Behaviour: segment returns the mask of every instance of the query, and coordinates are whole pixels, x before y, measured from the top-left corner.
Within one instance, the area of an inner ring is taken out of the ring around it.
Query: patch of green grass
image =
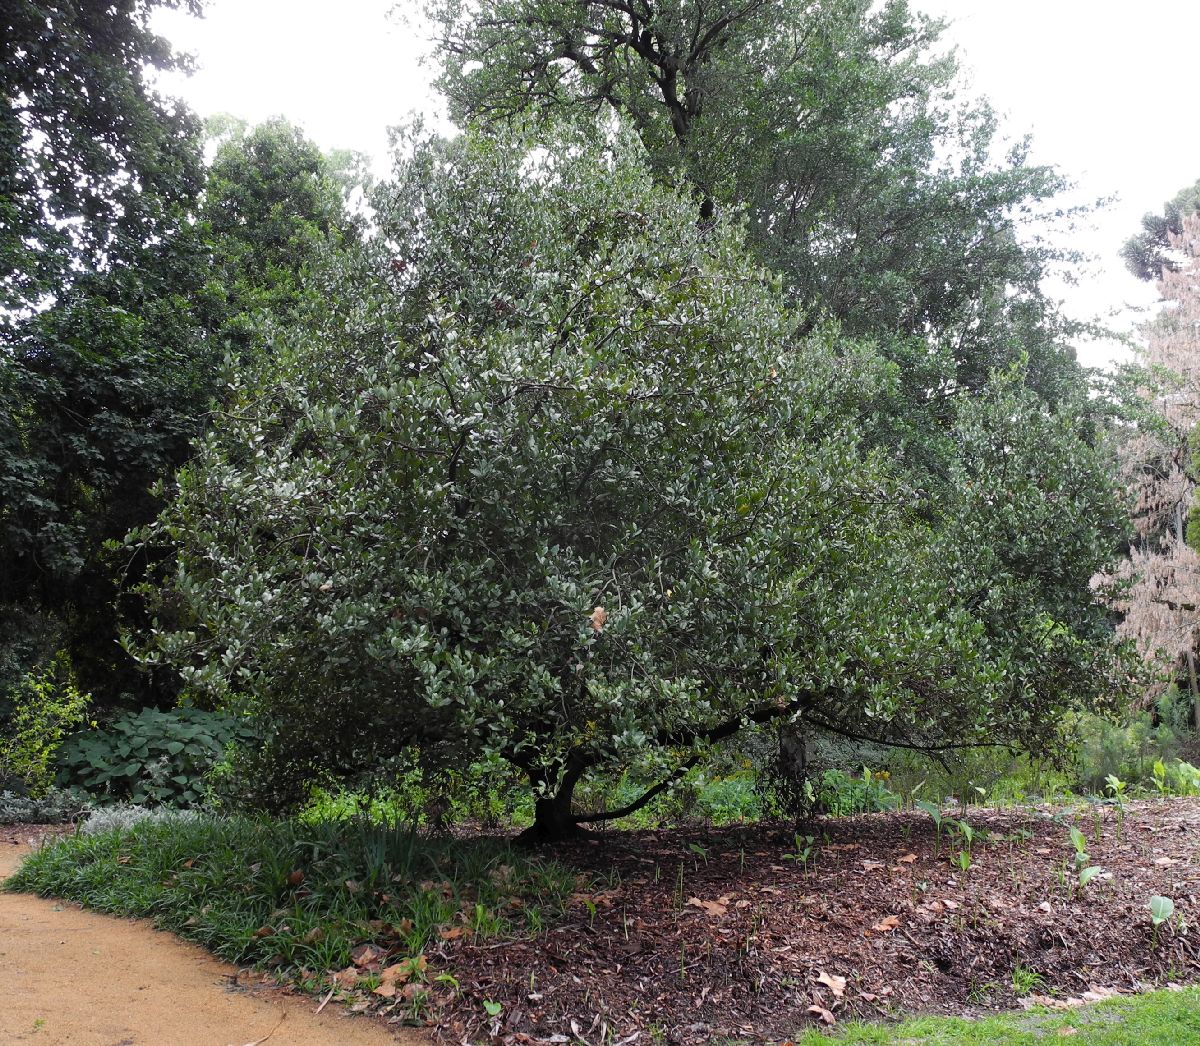
[[[1200,989],[1191,988],[1180,991],[1161,991],[1109,1000],[1069,1011],[1036,1010],[976,1020],[940,1017],[924,1017],[907,1020],[895,1025],[848,1023],[827,1034],[811,1030],[794,1040],[796,1046],[829,1046],[833,1044],[892,1044],[906,1046],[1014,1046],[1060,1041],[1065,1038],[1079,1046],[1184,1046],[1200,1043]]]
[[[523,854],[497,842],[430,841],[410,828],[360,822],[309,824],[237,817],[139,825],[92,835],[77,834],[51,843],[31,855],[3,888],[67,898],[99,911],[152,918],[158,926],[197,941],[229,962],[321,971],[346,967],[353,947],[369,942],[416,957],[437,937],[532,935],[559,916],[578,885],[573,872],[558,863]]]

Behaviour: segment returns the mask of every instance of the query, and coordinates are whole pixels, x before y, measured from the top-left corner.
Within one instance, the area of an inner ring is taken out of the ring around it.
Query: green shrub
[[[36,797],[21,795],[11,791],[0,791],[0,825],[19,824],[57,824],[75,821],[89,809],[90,805],[86,798],[77,792],[52,787]]]
[[[76,685],[68,656],[65,652],[60,652],[37,670],[28,672],[8,694],[12,709],[8,738],[0,740],[0,781],[16,778],[33,797],[41,796],[50,789],[54,778],[54,759],[67,734],[84,720],[90,696],[80,691]]]
[[[219,713],[187,708],[166,712],[150,709],[120,715],[101,728],[95,728],[73,735],[63,745],[59,759],[58,784],[79,787],[98,800],[183,806],[197,805],[204,797],[203,777],[223,758],[229,745],[252,742],[257,735],[247,722]]]
[[[855,777],[840,769],[827,769],[820,774],[814,783],[816,796],[815,811],[835,816],[848,816],[852,814],[886,811],[896,808],[899,803],[898,797],[889,790],[887,783],[890,775],[887,771],[875,772],[864,766],[862,777]]]

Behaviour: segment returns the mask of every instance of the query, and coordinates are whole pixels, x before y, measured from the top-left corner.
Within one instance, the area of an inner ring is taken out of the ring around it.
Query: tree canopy
[[[154,685],[119,650],[116,625],[124,575],[139,576],[145,564],[116,556],[104,547],[155,516],[162,502],[150,490],[182,464],[214,400],[223,356],[251,352],[251,330],[266,312],[284,316],[300,292],[298,275],[317,252],[354,233],[338,186],[315,147],[281,122],[224,143],[210,172],[203,167],[199,122],[179,105],[159,98],[146,84],[147,69],[177,65],[167,45],[146,27],[153,4],[53,5],[26,3],[7,9],[5,123],[9,221],[0,222],[5,296],[0,313],[0,387],[6,407],[0,418],[0,655],[0,692],[61,646],[84,686],[108,704],[132,693],[134,703],[168,700],[176,685]]]
[[[692,764],[704,747],[751,723],[784,717],[857,736],[926,748],[1001,741],[1046,750],[1065,707],[1107,694],[1108,649],[1101,609],[1078,595],[1121,531],[1120,503],[1104,478],[1105,455],[1082,437],[1078,412],[1055,413],[1011,381],[962,406],[946,445],[956,498],[933,504],[902,463],[866,438],[876,404],[897,387],[897,365],[834,329],[808,332],[778,283],[745,249],[743,229],[728,216],[698,223],[692,196],[657,185],[640,143],[559,133],[549,148],[469,135],[458,143],[420,145],[376,198],[380,234],[326,272],[321,309],[274,335],[274,360],[240,376],[234,401],[200,446],[154,536],[179,549],[175,582],[158,599],[160,622],[147,656],[181,666],[189,683],[263,716],[274,732],[272,775],[277,782],[377,764],[413,745],[453,755],[499,755],[524,771],[538,794],[538,833],[559,836],[584,819],[569,804],[582,774],[652,756],[669,772]]]
[[[1039,284],[1059,254],[1023,225],[1049,209],[1065,182],[1052,169],[1027,165],[1022,143],[997,160],[996,121],[986,104],[966,102],[957,87],[955,62],[940,45],[941,24],[912,12],[904,0],[875,5],[868,0],[719,0],[712,2],[625,0],[435,0],[428,6],[439,33],[444,70],[440,82],[458,119],[487,125],[585,111],[635,128],[659,177],[668,182],[681,178],[695,188],[700,208],[744,206],[749,219],[749,240],[759,258],[782,276],[793,300],[807,310],[810,324],[833,317],[853,336],[869,335],[908,369],[924,369],[925,387],[984,386],[992,371],[1027,356],[1030,376],[1052,397],[1070,380],[1073,356],[1063,348],[1065,326]],[[931,347],[950,367],[929,367]]]

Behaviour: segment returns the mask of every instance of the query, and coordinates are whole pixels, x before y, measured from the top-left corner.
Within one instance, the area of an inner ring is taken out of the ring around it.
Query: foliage
[[[1021,144],[996,165],[995,119],[988,107],[958,97],[955,63],[940,45],[941,24],[913,12],[905,2],[775,0],[747,4],[724,0],[699,6],[679,0],[648,4],[635,0],[432,0],[427,5],[439,33],[443,71],[440,83],[458,120],[485,123],[595,113],[600,125],[613,116],[638,134],[660,179],[693,185],[700,211],[742,206],[747,210],[750,240],[759,259],[783,276],[790,293],[813,316],[834,317],[849,334],[876,336],[903,368],[907,409],[943,412],[942,392],[959,385],[977,388],[1025,352],[1033,359],[1034,382],[1049,397],[1078,370],[1057,342],[1064,329],[1037,284],[1057,256],[1044,242],[1022,234],[1020,223],[1040,211],[1064,183],[1052,170],[1027,165]]]
[[[898,799],[887,787],[888,775],[886,771],[876,773],[863,766],[861,777],[856,777],[838,769],[824,770],[813,784],[816,795],[814,806],[815,812],[838,816],[878,812],[894,809],[898,804]]]
[[[151,538],[180,546],[172,590],[156,596],[160,623],[144,656],[178,665],[190,683],[271,722],[266,748],[271,782],[298,795],[314,776],[382,765],[412,746],[447,763],[500,758],[523,770],[537,795],[537,825],[551,832],[614,812],[570,815],[572,789],[585,773],[655,756],[663,773],[680,774],[748,722],[791,716],[858,736],[930,746],[999,738],[1046,749],[1068,704],[1094,701],[1110,687],[1103,613],[1086,598],[1086,582],[1121,533],[1120,506],[1104,478],[1105,456],[1077,409],[1045,407],[1013,377],[958,408],[948,452],[952,494],[936,505],[911,488],[905,468],[861,435],[897,378],[895,367],[834,331],[805,337],[773,281],[747,258],[736,223],[696,223],[691,198],[654,184],[636,142],[597,143],[568,129],[553,150],[470,135],[454,145],[420,144],[376,198],[381,234],[318,274],[320,310],[275,338],[276,358],[246,371]]]
[[[263,325],[285,325],[295,318],[304,290],[303,273],[328,251],[336,249],[359,231],[347,212],[343,189],[334,164],[296,127],[280,118],[249,128],[227,120],[213,127],[219,144],[207,176],[200,216],[213,253],[211,273],[203,289],[202,318],[221,350],[244,362],[261,349],[260,341]]]
[[[221,713],[183,708],[167,712],[151,709],[121,713],[105,725],[75,734],[64,744],[60,758],[59,783],[80,788],[96,800],[187,806],[199,804],[204,794],[203,778],[233,744],[257,741],[257,734],[245,722]]]
[[[16,0],[0,14],[0,185],[0,383],[0,645],[23,653],[31,633],[58,631],[53,649],[67,648],[82,688],[109,701],[129,685],[132,672],[115,644],[113,568],[102,547],[157,511],[146,488],[180,462],[202,405],[210,364],[193,340],[188,314],[205,269],[191,209],[203,181],[197,122],[182,105],[163,99],[150,87],[151,72],[183,65],[148,27],[155,8],[200,8],[191,0],[125,0],[107,5]],[[20,672],[42,672],[46,662],[25,658]]]
[[[1160,281],[1166,273],[1177,271],[1178,263],[1175,253],[1178,237],[1182,234],[1184,220],[1200,210],[1200,179],[1193,185],[1186,187],[1165,203],[1161,214],[1147,213],[1142,217],[1142,230],[1125,242],[1121,254],[1130,272],[1139,279],[1147,281]]]
[[[74,822],[90,810],[90,800],[75,791],[51,788],[36,797],[12,791],[0,791],[0,825],[15,824],[53,824]]]
[[[1188,535],[1195,493],[1193,447],[1200,418],[1200,368],[1196,365],[1200,316],[1200,214],[1183,218],[1179,233],[1168,238],[1180,261],[1163,270],[1157,286],[1168,307],[1143,329],[1146,339],[1142,359],[1147,374],[1143,393],[1155,422],[1132,430],[1122,449],[1122,475],[1136,498],[1134,517],[1137,535],[1128,556],[1111,575],[1097,580],[1122,616],[1119,631],[1136,642],[1139,652],[1154,666],[1156,678],[1147,693],[1148,701],[1160,695],[1185,670],[1193,702],[1193,724],[1200,728],[1200,690],[1196,662],[1200,561]]]
[[[77,834],[48,844],[30,856],[4,888],[65,897],[102,911],[154,918],[159,926],[201,943],[227,961],[329,971],[349,966],[354,947],[369,942],[417,956],[438,942],[440,935],[484,937],[518,932],[556,919],[577,884],[574,876],[560,865],[527,857],[495,843],[434,843],[405,828],[369,826],[363,823],[307,825],[240,818],[216,819],[201,816],[188,819],[151,820],[94,834]]]
[[[13,710],[9,736],[0,739],[0,780],[16,777],[37,798],[50,788],[54,774],[54,760],[65,736],[83,721],[91,697],[78,689],[65,652],[59,652],[39,673],[27,675],[12,693]]]

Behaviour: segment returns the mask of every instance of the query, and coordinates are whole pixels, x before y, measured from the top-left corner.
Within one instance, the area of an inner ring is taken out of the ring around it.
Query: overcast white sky
[[[1155,211],[1178,190],[1200,178],[1200,137],[1195,116],[1200,84],[1194,54],[1200,34],[1200,3],[1195,0],[1144,0],[1140,3],[1087,0],[913,0],[913,7],[951,20],[946,39],[957,46],[972,93],[985,95],[1004,116],[1004,133],[1013,138],[1033,134],[1035,162],[1054,163],[1080,186],[1071,202],[1119,196],[1067,245],[1098,256],[1077,287],[1059,290],[1073,316],[1085,319],[1121,310],[1113,325],[1128,329],[1137,315],[1125,306],[1150,306],[1155,292],[1127,275],[1116,253],[1146,211]],[[391,0],[209,0],[208,14],[201,22],[173,12],[160,12],[155,25],[180,48],[196,53],[200,69],[188,80],[172,78],[163,86],[186,99],[202,116],[225,111],[255,122],[277,115],[287,116],[323,147],[353,147],[380,158],[378,166],[385,171],[386,129],[413,111],[437,109],[428,84],[430,70],[417,64],[423,45],[418,30],[388,18]],[[1117,345],[1080,346],[1084,361],[1101,365],[1120,353]]]

